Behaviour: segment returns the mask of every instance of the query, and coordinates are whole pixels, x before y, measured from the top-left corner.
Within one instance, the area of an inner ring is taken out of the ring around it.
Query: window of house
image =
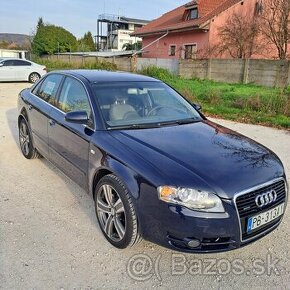
[[[194,59],[196,58],[197,46],[196,44],[189,44],[184,46],[184,59]]]
[[[188,19],[189,20],[197,19],[198,17],[198,10],[199,9],[195,8],[193,10],[192,8],[189,12]]]
[[[176,45],[170,45],[169,50],[169,56],[175,56],[176,54]]]
[[[257,1],[255,5],[255,15],[257,15],[257,16],[262,14],[263,12],[263,5],[261,1]]]

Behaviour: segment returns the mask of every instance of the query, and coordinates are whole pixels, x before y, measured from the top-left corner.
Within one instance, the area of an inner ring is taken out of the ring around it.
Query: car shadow
[[[32,84],[30,82],[26,81],[1,81],[0,83],[9,84],[11,84],[15,83],[15,84],[19,83],[23,83]]]
[[[14,108],[7,111],[6,112],[6,117],[9,128],[12,136],[15,142],[18,146],[19,148],[18,132],[18,128],[17,121],[18,123],[17,112],[17,108]]]
[[[92,226],[96,229],[97,233],[97,239],[104,244],[107,249],[112,251],[121,258],[128,258],[137,252],[143,252],[145,248],[151,249],[153,246],[150,242],[144,241],[133,248],[129,248],[124,252],[120,252],[109,244],[104,237],[100,228],[98,224],[95,212],[94,203],[93,197],[80,187],[72,180],[68,177],[60,170],[50,162],[44,158],[40,158],[38,161],[62,180],[68,190],[72,195],[74,199],[74,203],[87,217]],[[17,114],[17,109],[15,108],[7,111],[6,113],[6,117],[9,129],[14,141],[18,148],[20,155],[21,153],[18,137]],[[159,252],[164,252],[160,246],[154,245],[155,250]],[[33,162],[33,160],[30,161]],[[49,187],[49,181],[48,184]]]
[[[93,199],[86,191],[81,188],[54,165],[44,158],[39,158],[40,161],[47,169],[52,171],[65,182],[65,184],[68,189],[72,194],[76,200],[76,203],[81,206],[83,211],[89,218],[92,223],[97,226],[99,232],[102,233],[98,225],[94,209],[94,203]],[[6,111],[6,117],[9,129],[14,141],[17,146],[19,150],[19,154],[21,154],[18,136],[17,113],[17,109],[16,108]]]

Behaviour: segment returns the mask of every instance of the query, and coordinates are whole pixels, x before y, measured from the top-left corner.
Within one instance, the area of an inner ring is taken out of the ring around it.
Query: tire
[[[102,178],[96,186],[94,196],[96,213],[99,225],[106,239],[114,246],[120,249],[131,247],[141,240],[138,230],[137,218],[131,198],[128,191],[120,179],[114,175],[110,174]]]
[[[29,75],[29,79],[28,79],[30,83],[35,83],[40,79],[40,75],[38,73],[34,72]]]
[[[28,159],[32,159],[39,158],[40,156],[36,149],[34,147],[32,143],[32,139],[31,134],[27,121],[23,118],[22,118],[19,123],[19,142],[21,151],[24,157]]]

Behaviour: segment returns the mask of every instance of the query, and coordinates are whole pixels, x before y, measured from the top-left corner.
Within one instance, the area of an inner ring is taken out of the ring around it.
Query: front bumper
[[[269,233],[279,226],[283,216],[280,217],[253,233],[250,237],[244,239],[244,222],[247,217],[241,218],[236,203],[236,198],[229,200],[223,200],[223,204],[225,209],[225,213],[208,213],[193,211],[177,205],[172,205],[162,202],[157,198],[156,191],[152,188],[146,188],[146,194],[141,195],[140,199],[136,205],[141,234],[143,238],[147,240],[165,247],[185,252],[218,252],[231,250],[239,248],[257,240]],[[268,210],[283,202],[287,203],[287,185],[285,181],[285,198],[260,211],[261,212]],[[258,189],[254,188],[236,195],[238,196],[243,195]],[[264,189],[267,184],[264,184],[258,188]]]

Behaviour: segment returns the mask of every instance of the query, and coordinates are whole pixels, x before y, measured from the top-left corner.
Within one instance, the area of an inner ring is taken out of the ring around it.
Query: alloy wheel
[[[30,81],[33,83],[36,83],[40,78],[38,74],[36,73],[32,73],[30,77]]]
[[[21,122],[19,130],[19,136],[20,146],[22,151],[25,156],[28,156],[30,151],[30,137],[29,133],[28,128],[25,122]]]
[[[105,233],[112,241],[117,242],[121,241],[124,237],[126,232],[126,217],[125,212],[124,205],[119,195],[115,189],[111,186],[107,184],[103,184],[99,189],[97,196],[97,200],[96,204],[97,208],[97,212],[100,224],[102,228]]]

